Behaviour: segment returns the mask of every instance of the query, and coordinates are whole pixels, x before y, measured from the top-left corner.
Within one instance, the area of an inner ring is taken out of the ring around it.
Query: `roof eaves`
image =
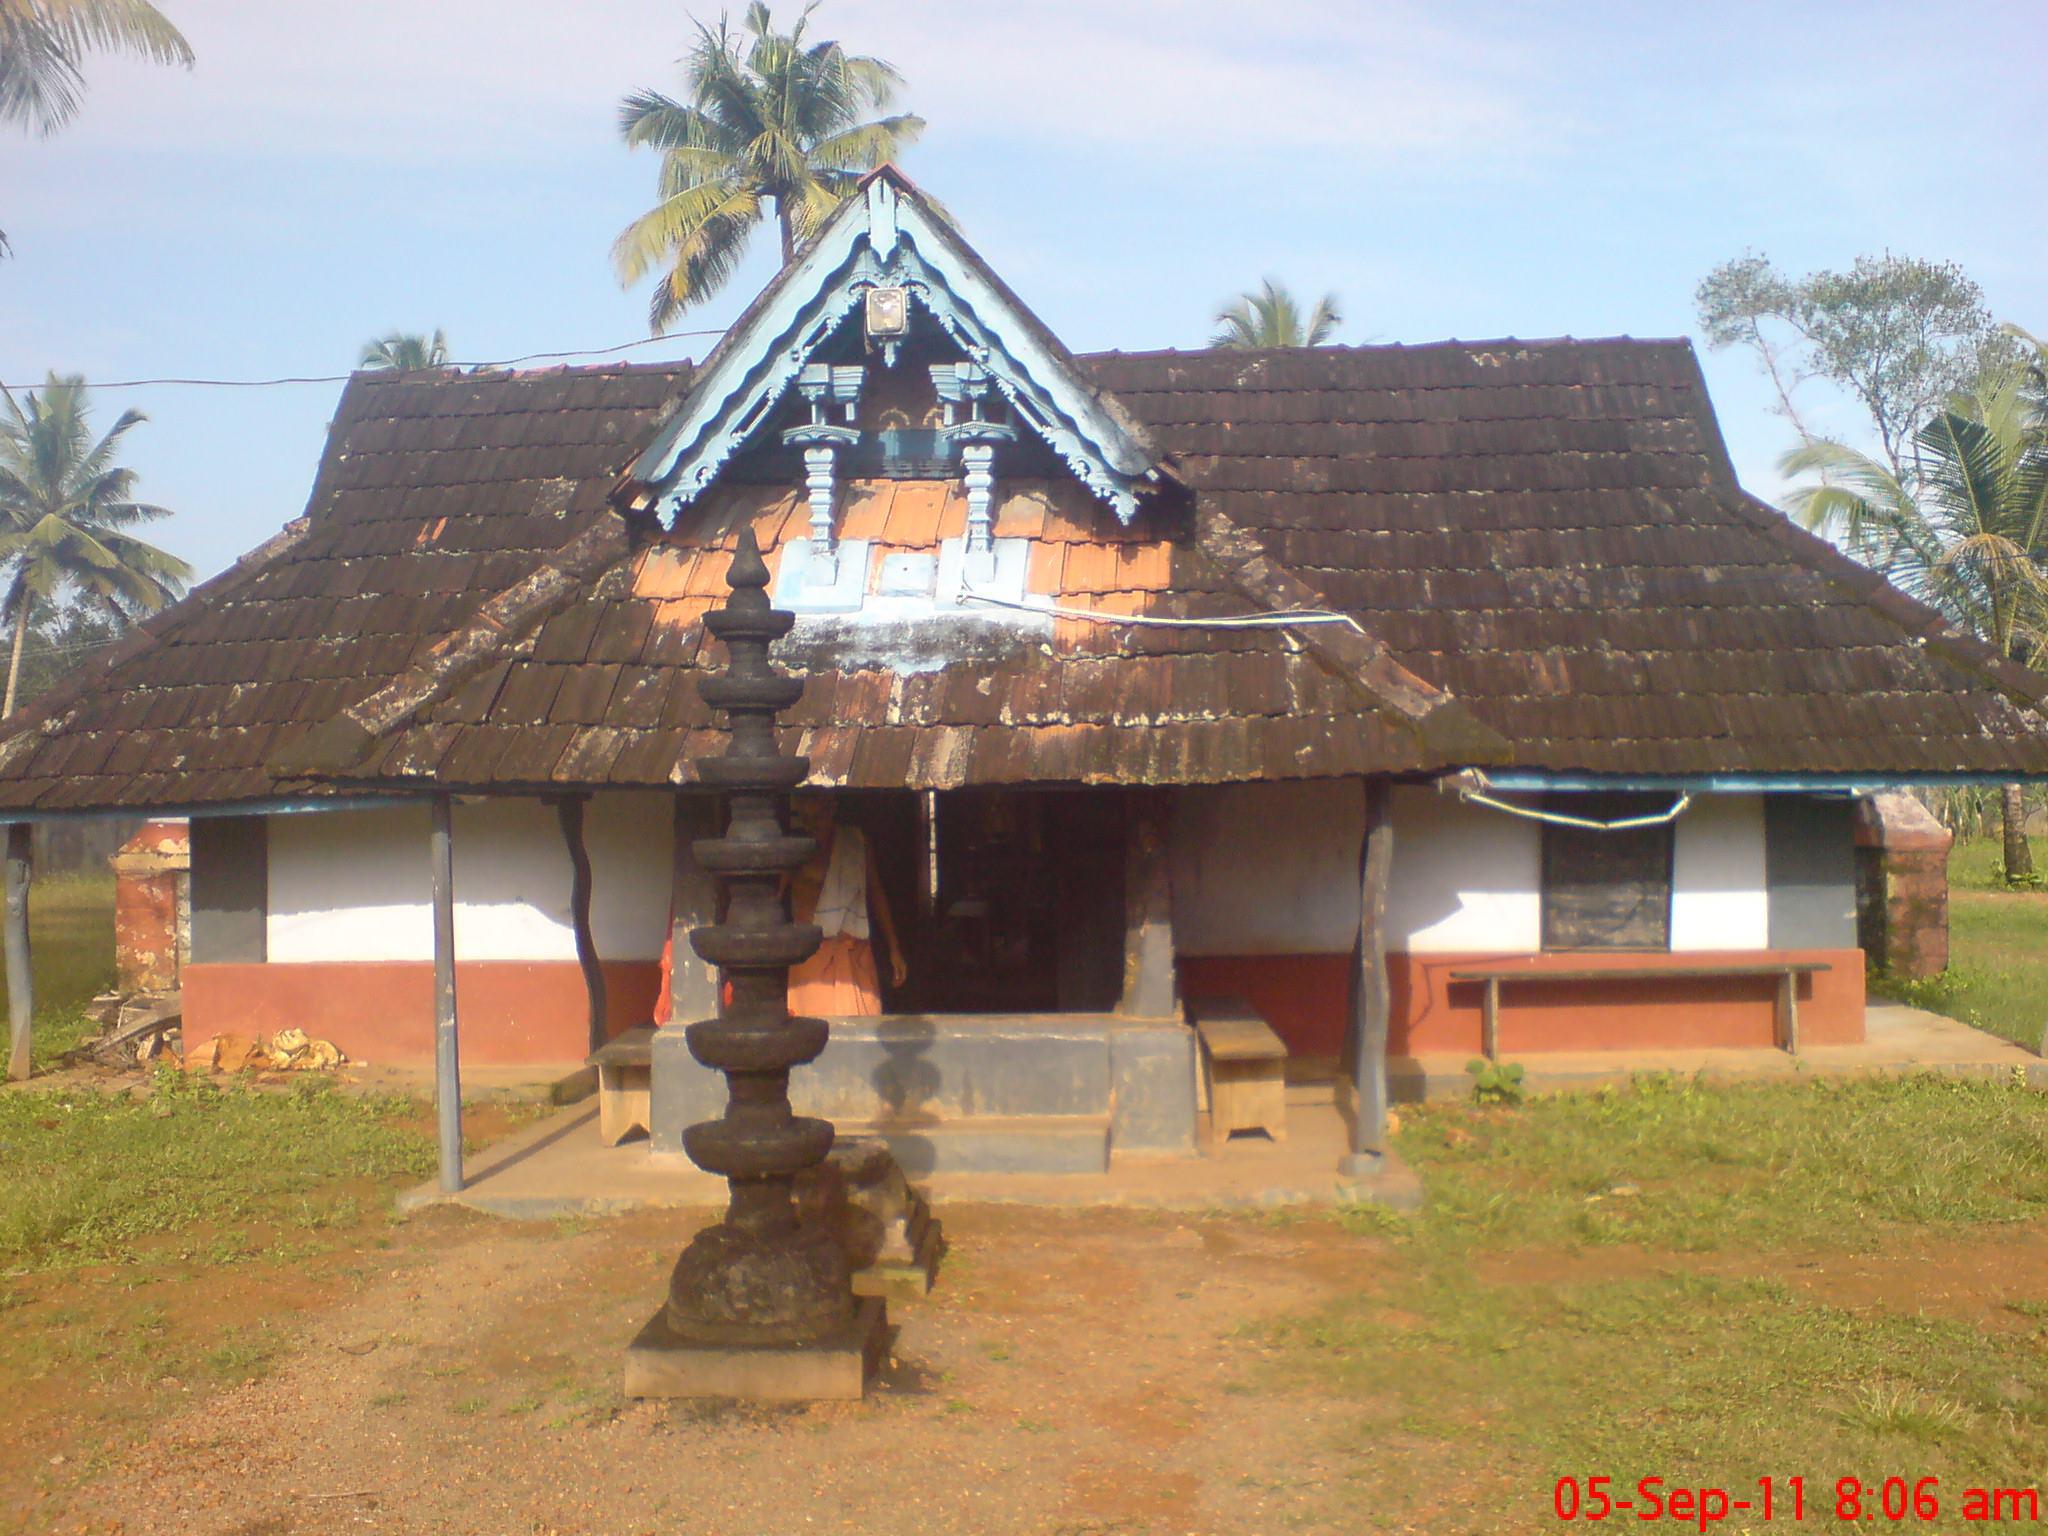
[[[191,589],[180,600],[135,622],[121,639],[73,671],[67,679],[0,723],[0,774],[34,729],[50,723],[95,690],[109,673],[162,642],[167,635],[211,605],[249,582],[273,561],[295,548],[312,528],[311,518],[302,514],[263,543],[239,557],[232,565]]]

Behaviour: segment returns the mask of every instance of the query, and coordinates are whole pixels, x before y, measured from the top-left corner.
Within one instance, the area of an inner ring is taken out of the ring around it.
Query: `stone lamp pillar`
[[[814,852],[814,841],[784,830],[785,797],[809,771],[806,760],[781,753],[776,742],[776,714],[798,700],[803,684],[769,664],[768,646],[792,627],[792,615],[771,608],[765,590],[769,577],[751,530],[746,530],[730,570],[730,598],[704,621],[730,652],[726,672],[699,681],[702,699],[729,716],[730,742],[724,756],[699,761],[700,778],[725,792],[730,806],[725,836],[697,841],[694,851],[726,895],[726,920],[690,931],[692,947],[727,979],[717,1018],[688,1025],[687,1042],[696,1061],[725,1075],[729,1096],[723,1117],[689,1126],[682,1139],[692,1162],[729,1180],[730,1206],[723,1220],[697,1234],[675,1264],[667,1301],[628,1348],[625,1393],[635,1397],[729,1397],[776,1402],[859,1397],[879,1346],[885,1318],[879,1300],[856,1301],[838,1235],[820,1223],[800,1220],[793,1193],[797,1177],[825,1160],[835,1138],[831,1122],[792,1114],[788,1073],[819,1055],[828,1038],[825,1021],[787,1013],[787,970],[819,948],[819,929],[790,921],[782,879]]]

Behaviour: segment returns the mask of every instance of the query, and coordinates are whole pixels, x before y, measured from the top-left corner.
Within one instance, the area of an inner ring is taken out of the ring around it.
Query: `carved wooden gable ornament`
[[[630,468],[615,498],[621,505],[680,518],[713,482],[769,455],[806,489],[809,530],[777,575],[777,596],[804,612],[851,612],[869,585],[866,548],[840,542],[834,522],[839,485],[860,467],[917,478],[958,480],[965,494],[968,518],[959,549],[939,557],[957,564],[959,581],[993,592],[1021,586],[1023,551],[993,537],[996,476],[1048,462],[1062,466],[1124,525],[1135,517],[1141,492],[1165,478],[1159,455],[1124,411],[1084,377],[1063,345],[1011,293],[928,200],[890,166],[869,174],[799,259],[784,269],[715,349],[675,414]],[[877,397],[906,398],[906,389],[919,395],[915,414],[876,415]]]

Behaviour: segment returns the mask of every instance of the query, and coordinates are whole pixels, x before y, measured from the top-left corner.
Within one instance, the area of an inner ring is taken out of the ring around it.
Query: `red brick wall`
[[[109,861],[115,877],[115,936],[117,984],[122,992],[175,990],[180,985],[180,892],[189,867],[189,834],[185,822],[160,821],[147,824]]]

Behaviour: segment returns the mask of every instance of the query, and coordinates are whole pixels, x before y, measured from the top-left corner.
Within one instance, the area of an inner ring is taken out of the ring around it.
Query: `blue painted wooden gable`
[[[712,353],[677,413],[629,469],[621,500],[637,507],[679,515],[745,450],[771,446],[769,428],[794,389],[812,403],[811,423],[781,431],[790,446],[841,454],[856,446],[831,412],[858,384],[843,378],[844,367],[819,358],[850,325],[865,330],[870,368],[895,366],[899,341],[923,314],[935,322],[958,350],[958,363],[932,369],[940,397],[964,402],[990,388],[1007,404],[1008,423],[979,423],[980,409],[966,410],[934,446],[948,459],[948,477],[987,467],[987,448],[1018,432],[1034,436],[1125,524],[1135,516],[1139,492],[1161,478],[1160,458],[1134,423],[1083,378],[1065,349],[1001,282],[944,217],[892,166],[869,175],[803,254],[770,285]],[[806,462],[829,471],[830,460],[813,455]]]

